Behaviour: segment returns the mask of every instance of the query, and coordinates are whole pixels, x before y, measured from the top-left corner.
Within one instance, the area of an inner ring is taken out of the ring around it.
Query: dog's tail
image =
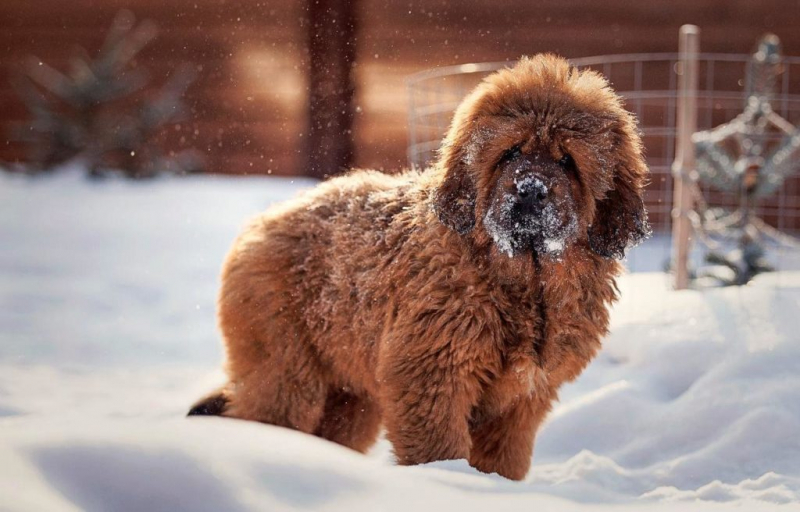
[[[223,414],[227,408],[229,401],[223,388],[215,391],[197,401],[190,409],[186,416],[219,416]]]

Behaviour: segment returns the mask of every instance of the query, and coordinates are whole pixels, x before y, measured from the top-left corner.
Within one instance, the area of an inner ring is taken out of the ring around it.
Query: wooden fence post
[[[322,179],[341,173],[352,166],[354,155],[353,133],[355,84],[353,70],[356,54],[356,0],[308,0],[308,46],[309,56],[308,123],[303,174]]]
[[[697,130],[697,106],[699,37],[700,31],[698,27],[693,25],[684,25],[680,28],[679,92],[677,110],[677,140],[676,157],[672,167],[674,182],[672,240],[672,265],[674,273],[674,287],[679,290],[688,288],[689,284],[688,256],[689,256],[692,229],[690,216],[693,206],[692,184],[690,174],[695,172],[695,148],[691,138]]]

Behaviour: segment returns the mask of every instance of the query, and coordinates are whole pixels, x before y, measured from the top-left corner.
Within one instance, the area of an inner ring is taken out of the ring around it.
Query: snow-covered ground
[[[346,510],[642,510],[714,510],[735,507],[746,510],[800,509],[800,272],[763,276],[748,287],[673,293],[662,273],[634,273],[621,280],[622,300],[613,311],[613,331],[602,353],[577,382],[563,389],[561,402],[539,434],[534,466],[526,482],[516,483],[474,472],[463,460],[416,467],[395,467],[385,440],[366,457],[309,436],[269,426],[217,418],[183,418],[189,404],[220,381],[221,350],[213,319],[218,269],[226,249],[247,216],[311,183],[278,179],[202,177],[160,179],[149,182],[87,181],[73,171],[36,179],[0,175],[0,511],[100,510],[131,511]],[[647,245],[631,258],[632,262],[664,256]]]

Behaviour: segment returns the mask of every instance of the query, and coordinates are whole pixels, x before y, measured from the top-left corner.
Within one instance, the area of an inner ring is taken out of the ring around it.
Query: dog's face
[[[580,183],[574,161],[570,155],[563,153],[552,155],[550,151],[543,151],[538,146],[528,153],[524,147],[516,146],[507,151],[494,169],[494,184],[488,192],[488,208],[482,220],[483,227],[501,252],[511,256],[530,250],[540,254],[558,256],[576,236],[581,215]]]
[[[544,55],[520,61],[515,67],[491,75],[460,105],[443,146],[439,165],[444,175],[435,196],[435,210],[444,224],[480,244],[492,244],[499,254],[514,258],[528,254],[557,258],[572,245],[579,244],[604,257],[621,258],[627,248],[646,237],[649,231],[641,194],[647,175],[634,118],[622,108],[619,99],[600,75],[591,71],[579,71],[558,57]]]

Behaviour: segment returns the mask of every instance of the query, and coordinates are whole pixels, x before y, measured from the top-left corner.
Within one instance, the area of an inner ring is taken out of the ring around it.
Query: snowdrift
[[[622,299],[612,313],[612,333],[599,357],[577,381],[563,389],[560,402],[540,432],[532,470],[526,482],[516,483],[476,472],[461,460],[408,468],[395,466],[385,440],[366,457],[318,439],[275,427],[217,418],[183,418],[190,402],[222,380],[218,367],[221,351],[214,324],[214,299],[220,262],[238,228],[248,216],[312,183],[280,179],[192,177],[145,182],[87,181],[75,170],[33,179],[0,175],[0,510],[72,510],[231,510],[560,510],[652,509],[657,510],[800,509],[800,272],[763,275],[747,288],[670,292],[664,274],[635,272],[621,279]]]

